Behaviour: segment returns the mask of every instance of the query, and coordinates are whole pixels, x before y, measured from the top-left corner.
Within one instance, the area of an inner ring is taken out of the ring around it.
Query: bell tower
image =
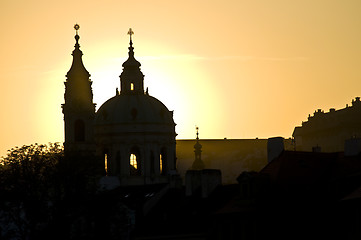
[[[83,53],[80,49],[79,40],[80,38],[78,34],[79,25],[75,24],[74,29],[76,30],[75,41],[76,39],[75,48],[72,53],[73,59],[71,67],[66,75],[65,88],[65,92],[64,96],[65,102],[62,106],[62,111],[64,115],[65,140],[64,145],[65,154],[74,153],[84,155],[92,153],[95,149],[93,133],[93,129],[95,113],[95,105],[93,102],[92,84],[89,73],[85,68],[82,61],[82,57]]]

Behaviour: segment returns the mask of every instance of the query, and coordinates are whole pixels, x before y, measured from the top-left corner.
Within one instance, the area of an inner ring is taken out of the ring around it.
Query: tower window
[[[132,82],[130,85],[130,90],[133,91],[134,89],[134,84]]]
[[[110,171],[110,162],[109,159],[110,161],[109,157],[110,159],[109,151],[106,147],[103,151],[104,168],[105,175],[108,176]]]
[[[74,128],[74,140],[78,142],[86,141],[85,140],[85,125],[83,120],[78,119],[78,120],[75,121]]]

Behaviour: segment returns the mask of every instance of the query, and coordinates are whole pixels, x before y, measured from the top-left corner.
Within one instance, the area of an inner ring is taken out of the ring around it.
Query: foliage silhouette
[[[65,216],[71,216],[74,208],[86,199],[96,194],[98,180],[103,174],[104,169],[100,161],[94,156],[81,156],[73,155],[64,157],[63,146],[57,143],[49,143],[48,145],[42,144],[25,145],[21,147],[16,147],[8,151],[8,155],[1,159],[0,166],[0,194],[2,197],[0,200],[0,239],[39,239],[41,236],[50,231],[61,232],[65,229],[70,228],[71,222],[63,222]],[[66,232],[60,235],[65,238]]]

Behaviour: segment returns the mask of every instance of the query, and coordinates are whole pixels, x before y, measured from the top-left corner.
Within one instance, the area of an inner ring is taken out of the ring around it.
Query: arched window
[[[74,135],[75,141],[80,142],[85,141],[85,125],[83,120],[78,119],[78,120],[75,121],[74,126]]]
[[[134,89],[134,83],[131,83],[130,86],[130,90],[133,91]]]
[[[161,153],[160,155],[160,174],[162,174],[163,170],[163,158],[162,160],[163,157]]]
[[[129,161],[130,167],[130,175],[141,175],[140,157],[139,150],[135,147],[133,147],[130,153]]]
[[[161,150],[159,161],[160,167],[160,173],[161,175],[165,175],[167,171],[167,154],[166,149],[164,146]]]
[[[104,168],[105,174],[107,177],[108,173],[108,149],[104,149],[103,153],[104,161]]]
[[[108,155],[106,152],[104,155],[104,160],[105,174],[107,177],[108,173]]]
[[[130,156],[130,165],[134,167],[136,169],[138,169],[137,159],[136,155],[132,153]]]

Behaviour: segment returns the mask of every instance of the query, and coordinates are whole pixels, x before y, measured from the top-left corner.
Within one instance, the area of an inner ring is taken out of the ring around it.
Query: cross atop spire
[[[132,42],[132,35],[134,35],[134,33],[132,29],[133,28],[129,28],[129,30],[127,34],[130,35],[130,42]]]
[[[199,136],[199,128],[200,127],[196,126],[196,139],[198,140],[199,139],[198,134]]]

